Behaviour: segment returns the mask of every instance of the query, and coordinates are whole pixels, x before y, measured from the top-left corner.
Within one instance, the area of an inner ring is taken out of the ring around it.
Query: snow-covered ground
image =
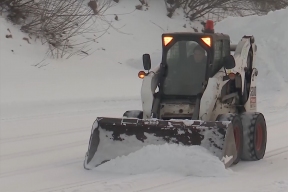
[[[288,55],[288,35],[288,9],[277,11],[263,17],[229,18],[215,25],[217,31],[230,34],[233,42],[237,43],[243,35],[254,35],[258,44],[257,67],[259,71],[258,82],[258,110],[264,113],[268,127],[268,136],[267,153],[263,160],[256,162],[241,162],[227,170],[217,159],[198,147],[187,148],[174,145],[148,146],[125,157],[120,157],[101,166],[95,170],[89,171],[83,169],[84,156],[87,150],[92,123],[97,116],[120,116],[128,109],[141,109],[140,94],[141,81],[137,76],[138,70],[142,68],[142,53],[150,53],[154,65],[160,62],[161,42],[160,35],[164,32],[191,30],[183,27],[184,23],[180,15],[174,19],[170,19],[165,16],[165,8],[162,1],[150,1],[150,8],[146,11],[135,11],[130,14],[120,14],[133,11],[135,5],[127,0],[122,0],[120,4],[110,9],[109,13],[119,13],[119,20],[112,23],[121,28],[122,33],[111,30],[93,45],[94,54],[83,59],[76,56],[68,60],[56,60],[46,59],[40,65],[47,48],[34,40],[29,44],[21,39],[27,35],[19,32],[17,28],[0,17],[0,117],[0,192],[40,192],[57,191],[61,192],[132,191],[194,191],[283,192],[288,191],[288,132],[287,128],[288,104]],[[14,38],[6,40],[5,35],[9,34],[8,27]]]

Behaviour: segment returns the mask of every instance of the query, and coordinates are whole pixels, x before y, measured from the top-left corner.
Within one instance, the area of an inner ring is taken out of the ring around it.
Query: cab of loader
[[[209,78],[214,76],[223,66],[226,69],[231,69],[235,67],[235,62],[234,58],[230,53],[230,37],[227,35],[218,33],[214,33],[213,21],[208,20],[203,33],[182,32],[168,33],[162,34],[162,59],[160,67],[159,86],[158,84],[159,92],[154,95],[162,100],[175,102],[176,100],[183,104],[189,102],[195,106],[198,100],[198,108],[200,108],[200,101],[207,84]],[[143,63],[144,69],[149,71],[151,68],[151,60],[149,54],[143,54]],[[154,113],[159,113],[159,105],[154,109]],[[187,118],[182,112],[181,117]],[[174,113],[172,118],[177,118]],[[194,119],[198,118],[197,114]]]

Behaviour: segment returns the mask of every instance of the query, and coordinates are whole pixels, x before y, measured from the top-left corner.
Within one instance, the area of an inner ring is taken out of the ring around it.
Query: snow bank
[[[186,176],[213,177],[220,176],[227,176],[232,173],[225,168],[223,163],[217,157],[212,155],[209,151],[202,147],[198,146],[191,146],[189,147],[180,145],[172,144],[166,144],[162,145],[150,145],[146,146],[139,150],[126,156],[118,157],[107,162],[95,168],[96,171],[102,171],[111,173],[134,174],[139,174],[155,172],[166,172],[178,174]]]
[[[7,22],[0,17],[0,68],[0,92],[1,104],[22,103],[32,103],[37,102],[41,103],[55,101],[66,101],[85,100],[95,98],[99,98],[103,99],[108,97],[121,98],[128,96],[139,96],[140,90],[141,80],[137,77],[138,71],[119,63],[120,59],[116,57],[110,57],[114,54],[109,51],[109,55],[100,50],[96,55],[91,55],[85,58],[76,56],[69,59],[50,59],[45,57],[47,49],[46,45],[42,45],[40,41],[36,41],[30,38],[30,44],[21,38],[28,38],[27,34],[21,33],[18,28]],[[4,38],[11,32],[13,38]],[[92,49],[93,50],[98,49],[96,42]],[[129,88],[124,85],[131,81]]]
[[[114,28],[110,28],[107,33],[84,49],[92,55],[83,57],[76,55],[69,59],[61,59],[53,60],[45,57],[48,47],[34,38],[30,39],[27,34],[20,32],[19,27],[7,22],[0,16],[0,65],[1,69],[0,92],[1,103],[9,106],[12,103],[25,103],[60,101],[90,100],[94,98],[100,99],[136,97],[140,99],[140,92],[142,81],[137,75],[140,69],[143,70],[142,61],[142,54],[146,53],[150,53],[152,57],[153,66],[159,65],[161,56],[161,35],[163,32],[180,31],[192,31],[191,27],[184,28],[183,26],[186,22],[183,18],[183,14],[175,14],[175,18],[171,19],[166,16],[165,1],[152,1],[148,3],[151,5],[147,11],[135,10],[135,5],[140,3],[136,1],[132,3],[130,0],[121,0],[121,3],[115,3],[115,5],[108,9],[106,13],[108,22],[112,24]],[[102,34],[103,31],[98,34],[82,35],[84,40],[93,38]],[[100,22],[99,31],[106,27],[104,22]],[[22,38],[29,38],[30,44],[26,41]],[[116,13],[118,16],[118,21],[114,20]],[[11,34],[12,38],[4,37]]]

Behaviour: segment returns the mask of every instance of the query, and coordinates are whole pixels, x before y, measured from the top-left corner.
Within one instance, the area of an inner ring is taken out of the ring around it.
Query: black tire
[[[130,118],[134,118],[143,119],[143,111],[139,110],[130,110],[126,111],[123,115],[123,117]]]
[[[264,156],[266,151],[267,139],[267,131],[266,122],[264,117],[262,113],[256,112],[246,112],[242,114],[241,113],[241,117],[243,126],[243,134],[244,138],[243,147],[243,152],[241,158],[242,160],[249,161],[256,161],[262,159]]]
[[[218,116],[216,120],[217,121],[231,121],[233,126],[235,142],[236,146],[237,154],[237,156],[234,162],[233,163],[235,166],[241,159],[243,148],[243,127],[241,119],[239,115],[237,114],[231,113],[227,113],[229,114],[223,114]]]

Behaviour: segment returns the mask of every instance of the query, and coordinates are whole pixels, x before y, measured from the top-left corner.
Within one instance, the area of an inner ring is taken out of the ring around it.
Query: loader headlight
[[[139,71],[138,76],[139,78],[143,79],[147,74],[143,71]]]

